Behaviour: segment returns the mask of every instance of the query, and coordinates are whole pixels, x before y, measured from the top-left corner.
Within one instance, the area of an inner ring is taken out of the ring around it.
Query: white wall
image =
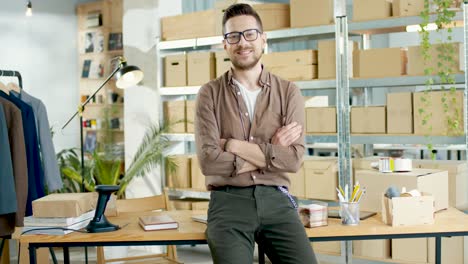
[[[157,74],[159,67],[156,56],[156,39],[160,34],[160,17],[165,16],[179,14],[182,12],[182,5],[181,1],[134,0],[125,0],[124,5],[123,32],[124,38],[124,54],[130,64],[136,65],[142,69],[145,75],[144,80],[136,87],[129,88],[125,90],[125,154],[126,165],[128,166],[133,158],[142,139],[145,132],[151,124],[157,124],[160,117],[160,97],[157,85],[158,81]],[[161,174],[159,169],[155,169],[144,177],[134,179],[128,187],[126,193],[128,197],[142,197],[157,194],[161,192]]]
[[[79,146],[79,123],[77,119],[63,131],[59,130],[67,119],[76,109],[78,101],[78,81],[77,26],[75,11],[75,6],[79,1],[48,0],[32,1],[33,7],[33,17],[25,17],[26,1],[20,1],[0,0],[0,69],[10,69],[19,71],[22,75],[24,88],[27,92],[43,101],[47,109],[50,123],[54,128],[55,133],[54,140],[56,151],[70,147]],[[15,79],[0,77],[1,81],[5,83]]]

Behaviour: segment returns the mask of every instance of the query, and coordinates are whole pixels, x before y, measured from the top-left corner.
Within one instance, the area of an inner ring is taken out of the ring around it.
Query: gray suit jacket
[[[11,157],[8,131],[5,114],[2,106],[0,103],[0,169],[0,215],[14,213],[17,211],[17,203],[13,170]]]
[[[51,136],[49,123],[46,108],[42,101],[30,95],[21,89],[21,93],[17,93],[14,91],[9,92],[32,107],[36,118],[36,124],[39,146],[40,148],[45,178],[49,192],[50,192],[63,188],[63,183],[60,174],[55,150]]]

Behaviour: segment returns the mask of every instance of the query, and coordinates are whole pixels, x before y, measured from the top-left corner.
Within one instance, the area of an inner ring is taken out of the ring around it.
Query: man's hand
[[[298,122],[294,122],[286,126],[284,126],[278,129],[272,139],[272,144],[276,145],[280,145],[286,147],[288,147],[300,137],[302,132],[302,126],[297,123]]]
[[[225,146],[225,145],[227,141],[226,139],[220,139],[219,144],[220,148],[224,151],[226,151]]]

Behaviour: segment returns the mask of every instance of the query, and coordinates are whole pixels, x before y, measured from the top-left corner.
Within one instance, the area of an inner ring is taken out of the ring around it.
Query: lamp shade
[[[117,80],[116,85],[118,88],[124,89],[133,86],[137,84],[143,79],[144,75],[142,71],[136,66],[130,65],[126,65],[126,63],[122,63],[122,68],[114,75]]]

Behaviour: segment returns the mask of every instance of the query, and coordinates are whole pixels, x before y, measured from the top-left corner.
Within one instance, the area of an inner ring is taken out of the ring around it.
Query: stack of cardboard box
[[[298,51],[278,52],[274,53],[264,54],[262,58],[263,63],[270,72],[282,78],[286,79],[290,81],[308,80],[317,79],[317,50],[296,50]]]
[[[203,175],[199,166],[198,160],[196,155],[191,154],[189,155],[175,155],[171,156],[177,167],[174,171],[170,171],[166,165],[166,185],[170,188],[192,189],[200,191],[206,191],[205,182],[205,176]],[[172,204],[175,209],[186,210],[198,210],[207,209],[209,203],[201,201],[199,202],[173,201],[172,200]]]
[[[169,125],[169,133],[194,133],[194,121],[196,109],[195,108],[195,100],[187,100],[185,101],[167,101],[163,102],[163,109],[165,121],[165,124]]]

